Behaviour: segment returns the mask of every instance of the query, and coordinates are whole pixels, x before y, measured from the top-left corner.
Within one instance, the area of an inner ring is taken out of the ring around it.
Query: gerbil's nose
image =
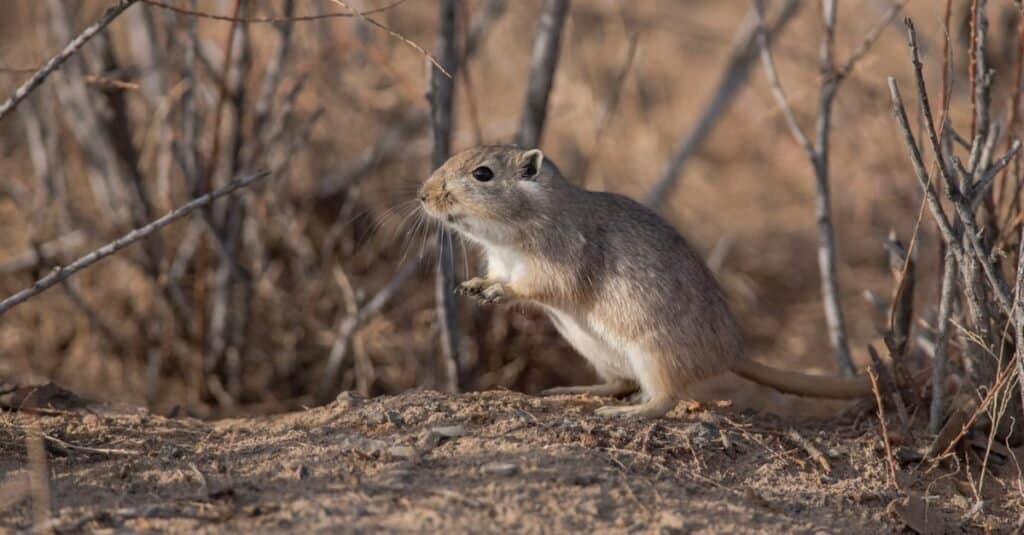
[[[425,202],[427,199],[427,195],[423,192],[421,191],[418,196],[419,201],[421,202]]]

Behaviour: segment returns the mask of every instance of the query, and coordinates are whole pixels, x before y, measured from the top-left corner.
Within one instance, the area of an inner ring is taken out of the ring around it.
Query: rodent
[[[602,384],[553,388],[544,394],[593,394],[601,396],[621,396],[640,390],[644,401],[637,405],[599,407],[596,414],[660,418],[687,396],[688,385],[728,371],[783,392],[813,397],[851,399],[871,395],[871,383],[864,377],[846,379],[808,375],[772,368],[745,358],[739,326],[715,277],[685,239],[655,212],[626,196],[583,189],[570,184],[541,150],[507,145],[475,146],[453,156],[422,184],[418,198],[425,213],[480,246],[486,260],[487,274],[461,283],[455,291],[487,303],[527,303],[542,306],[562,336],[593,366]]]

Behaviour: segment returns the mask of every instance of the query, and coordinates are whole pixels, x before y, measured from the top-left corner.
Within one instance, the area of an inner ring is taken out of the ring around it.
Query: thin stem
[[[56,55],[48,61],[34,73],[32,77],[16,89],[12,95],[0,105],[0,121],[46,79],[53,72],[87,42],[106,27],[129,7],[137,2],[137,0],[120,0],[117,4],[108,8],[98,20],[89,26],[73,39]]]
[[[769,41],[778,35],[799,10],[802,4],[795,0],[787,0],[778,16],[770,27],[762,29],[756,13],[756,5],[753,21],[745,20],[733,40],[736,44],[714,90],[711,98],[693,127],[687,131],[674,150],[669,162],[658,181],[647,194],[646,203],[650,208],[659,209],[680,182],[686,162],[697,152],[739,92],[744,87],[755,64],[759,50],[763,50],[762,33],[764,41]]]
[[[519,129],[516,138],[516,144],[526,148],[533,148],[539,146],[547,113],[548,102],[560,53],[562,31],[569,6],[569,0],[545,0],[539,21],[532,56],[525,103]]]
[[[196,210],[209,205],[212,201],[246,187],[270,173],[266,171],[261,171],[241,179],[232,181],[220,188],[195,199],[142,227],[137,228],[125,235],[79,258],[66,266],[57,266],[49,274],[35,282],[31,287],[22,290],[0,302],[0,316],[16,306],[32,298],[53,286],[69,278],[76,273],[146,237],[175,221],[187,216]]]
[[[442,0],[440,4],[440,26],[437,40],[436,53],[443,66],[431,70],[429,95],[433,141],[432,165],[435,169],[444,164],[450,154],[453,123],[454,80],[452,75],[458,71],[458,57],[456,35],[457,0]],[[439,232],[439,255],[435,289],[437,312],[441,330],[441,364],[444,371],[445,390],[451,393],[457,393],[459,389],[460,334],[458,306],[454,292],[454,255],[446,229],[441,228]],[[452,74],[442,76],[441,71]]]

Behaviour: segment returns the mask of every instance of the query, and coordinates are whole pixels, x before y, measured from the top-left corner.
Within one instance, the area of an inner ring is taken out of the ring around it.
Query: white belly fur
[[[625,346],[620,344],[614,344],[600,328],[584,318],[578,318],[550,307],[545,307],[546,311],[559,332],[582,356],[594,366],[596,372],[603,378],[607,380],[616,379],[625,379],[636,380],[636,375],[631,365],[629,356]]]
[[[594,368],[604,380],[625,379],[638,382],[645,391],[649,389],[650,377],[645,354],[626,340],[616,340],[593,318],[581,317],[547,306],[543,306],[559,332]],[[488,272],[488,278],[508,283],[529,275],[530,263],[517,251],[486,243],[485,249]]]

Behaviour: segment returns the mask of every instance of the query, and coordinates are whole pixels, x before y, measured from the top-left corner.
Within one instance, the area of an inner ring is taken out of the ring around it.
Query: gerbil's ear
[[[535,180],[543,164],[544,158],[543,152],[539,149],[532,149],[523,153],[521,167],[521,178],[527,180]]]

